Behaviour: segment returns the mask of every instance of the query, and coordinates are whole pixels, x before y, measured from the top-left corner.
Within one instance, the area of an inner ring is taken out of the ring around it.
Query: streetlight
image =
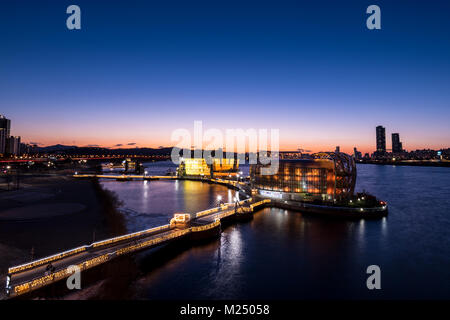
[[[222,197],[223,196],[219,195],[218,194],[217,199],[219,207],[223,204]]]

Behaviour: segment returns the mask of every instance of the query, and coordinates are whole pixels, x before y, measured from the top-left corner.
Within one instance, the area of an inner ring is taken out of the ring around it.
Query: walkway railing
[[[96,242],[90,245],[83,246],[47,257],[28,263],[22,265],[9,268],[8,282],[14,274],[26,271],[30,271],[34,268],[81,253],[88,255],[84,261],[73,265],[83,271],[113,259],[116,257],[160,244],[164,242],[184,236],[190,233],[200,232],[215,228],[221,224],[221,219],[236,213],[234,204],[227,204],[219,208],[214,208],[200,212],[195,215],[196,218],[212,215],[214,221],[205,225],[199,226],[193,226],[182,229],[171,228],[169,224],[137,232]],[[43,276],[37,276],[17,285],[7,285],[7,290],[12,289],[11,296],[20,295],[34,290],[69,276],[74,272],[65,266],[59,270]],[[238,210],[242,212],[242,205],[250,204],[247,208],[252,211],[259,206],[266,203],[270,203],[269,199],[264,200],[254,203],[250,203],[254,200],[250,198],[239,202]],[[95,250],[104,248],[111,251],[97,256],[95,256]],[[123,248],[121,242],[125,242]],[[155,237],[150,239],[144,237]],[[223,210],[217,215],[213,215]],[[127,246],[127,241],[130,241]]]

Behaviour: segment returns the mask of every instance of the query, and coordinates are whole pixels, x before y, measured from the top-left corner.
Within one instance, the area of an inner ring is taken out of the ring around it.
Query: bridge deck
[[[81,252],[69,256],[59,260],[53,261],[51,263],[55,268],[55,272],[65,269],[72,265],[77,265],[83,262],[105,254],[117,252],[115,251],[129,246],[131,242],[141,243],[147,240],[159,238],[177,231],[177,229],[170,229],[172,230],[159,232],[130,241],[121,241],[115,244],[112,244],[105,247],[97,248],[91,248]],[[11,279],[11,284],[14,285],[30,281],[39,277],[45,275],[45,270],[49,263],[38,266],[16,273],[14,273]]]
[[[193,232],[202,231],[216,226],[220,224],[220,220],[231,215],[245,211],[252,211],[254,206],[265,204],[267,200],[256,203],[251,199],[240,201],[236,211],[235,204],[225,204],[219,207],[210,209],[197,213],[193,219],[191,225],[180,228],[167,225],[97,242],[90,245],[67,251],[61,254],[45,258],[17,267],[13,267],[9,269],[10,277],[9,287],[11,288],[10,296],[19,295],[39,288],[65,278],[69,276],[73,271],[69,271],[68,267],[74,265],[79,267],[81,271],[95,266],[113,259],[118,256],[159,245],[173,239],[178,238]],[[50,262],[54,268],[52,273],[47,273],[46,269]]]

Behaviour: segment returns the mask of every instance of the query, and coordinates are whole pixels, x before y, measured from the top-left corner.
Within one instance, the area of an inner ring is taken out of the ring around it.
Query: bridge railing
[[[216,216],[214,222],[208,224],[203,226],[196,226],[180,230],[171,229],[169,224],[141,231],[96,242],[90,245],[83,246],[15,267],[9,268],[9,273],[12,274],[29,269],[85,251],[90,248],[97,248],[122,241],[140,237],[150,234],[167,230],[172,230],[171,233],[162,234],[158,237],[133,243],[127,246],[99,256],[90,259],[76,265],[81,270],[85,270],[108,261],[114,257],[155,245],[165,241],[180,237],[191,232],[198,232],[210,229],[220,225],[220,219],[234,213],[234,208],[227,210],[235,204],[226,204],[223,212]],[[12,295],[18,295],[31,291],[68,276],[71,271],[65,268],[52,273],[37,277],[13,287]],[[238,202],[241,206],[250,202],[248,209],[253,211],[257,207],[271,202],[270,198],[251,204],[252,198]],[[196,213],[202,216],[219,211],[221,208],[215,208]],[[238,206],[238,210],[243,208]]]
[[[191,232],[198,232],[208,230],[213,228],[219,225],[220,225],[220,219],[214,219],[216,220],[212,223],[205,225],[201,226],[197,226],[193,227],[190,228]]]
[[[234,203],[227,203],[217,207],[213,208],[198,212],[195,214],[195,218],[199,218],[214,213],[216,213],[222,210],[226,210],[230,208],[234,207]],[[252,198],[248,198],[250,199],[246,199],[239,202],[239,205],[243,205],[247,203],[252,201]]]
[[[134,238],[143,236],[148,234],[162,231],[171,229],[169,224],[166,225],[164,225],[153,228],[148,229],[129,234],[108,239],[96,242],[91,245],[92,247],[96,248],[107,245],[119,242],[124,240],[128,240]]]
[[[266,199],[252,204],[250,206],[252,210],[255,210],[253,209],[262,205],[270,203],[271,201],[270,199]]]
[[[91,248],[96,248],[125,240],[127,240],[145,235],[147,234],[170,229],[170,225],[169,224],[157,227],[129,234],[108,239],[92,243],[91,245],[86,245],[82,246],[72,249],[53,255],[46,257],[27,263],[17,266],[12,267],[8,269],[8,273],[12,274],[24,271],[30,269],[52,262],[59,260],[78,253],[83,252]]]
[[[20,284],[16,286],[14,286],[13,290],[12,295],[16,295],[23,294],[30,291],[37,289],[55,281],[65,278],[74,272],[66,268],[64,268],[56,272],[35,278],[31,280]],[[76,265],[81,271],[88,269],[108,261],[111,254],[109,253],[103,255],[92,258],[81,263]]]
[[[85,251],[90,247],[86,245],[84,246],[78,247],[74,249],[72,249],[53,255],[46,257],[27,263],[17,266],[12,267],[8,269],[8,273],[11,274],[23,271],[34,268],[35,267],[43,265],[53,261],[59,260],[68,256],[69,256]]]
[[[152,239],[135,244],[116,250],[115,252],[116,256],[121,255],[142,249],[171,239],[182,236],[190,232],[190,229],[182,229],[184,230],[179,230],[154,239]]]
[[[85,261],[76,265],[81,271],[88,269],[105,262],[117,256],[148,247],[174,238],[179,237],[191,232],[190,228],[188,229],[175,231],[172,233],[168,234],[136,244],[131,245],[93,258]],[[53,282],[65,278],[74,272],[66,268],[64,268],[53,273],[36,277],[29,281],[25,282],[13,287],[12,295],[19,295],[39,288]]]

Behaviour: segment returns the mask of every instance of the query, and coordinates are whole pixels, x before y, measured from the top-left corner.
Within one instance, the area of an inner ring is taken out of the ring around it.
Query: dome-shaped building
[[[262,197],[266,197],[283,200],[300,201],[312,201],[316,200],[327,201],[333,201],[349,198],[353,195],[356,181],[356,166],[353,157],[341,152],[314,153],[309,159],[283,160],[279,160],[278,170],[274,170],[271,174],[264,174],[262,168],[266,167],[261,164],[252,165],[250,169],[251,186],[253,191]]]

